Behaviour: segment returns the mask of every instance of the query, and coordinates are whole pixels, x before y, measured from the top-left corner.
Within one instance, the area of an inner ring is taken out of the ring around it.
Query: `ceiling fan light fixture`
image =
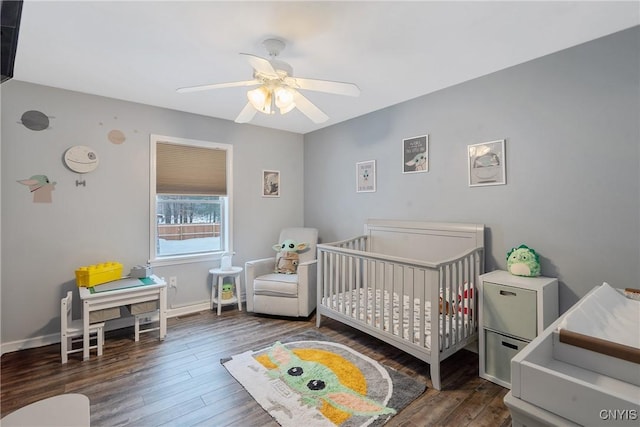
[[[251,104],[256,110],[266,114],[274,114],[273,95],[271,90],[264,86],[261,86],[257,88],[249,91],[248,90],[247,95],[248,99]]]
[[[257,110],[262,110],[267,103],[267,99],[269,95],[269,91],[263,86],[261,86],[255,89],[247,91],[247,96],[249,101],[253,106]]]
[[[291,111],[295,106],[294,99],[294,95],[292,90],[285,86],[279,86],[274,90],[275,96],[275,102],[276,106],[280,109],[280,114],[285,114]]]
[[[280,108],[280,114],[283,115],[291,111],[296,107],[295,103],[292,103],[287,106],[288,107],[282,108]]]

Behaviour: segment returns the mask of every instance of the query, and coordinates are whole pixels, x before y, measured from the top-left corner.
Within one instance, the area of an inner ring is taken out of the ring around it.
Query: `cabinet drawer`
[[[488,330],[484,330],[486,343],[485,350],[485,373],[501,380],[507,383],[511,384],[511,367],[510,362],[512,358],[528,344],[528,342],[501,335]]]
[[[487,282],[483,282],[483,326],[506,334],[530,340],[536,337],[536,327],[537,323],[536,314],[536,291],[529,290]]]

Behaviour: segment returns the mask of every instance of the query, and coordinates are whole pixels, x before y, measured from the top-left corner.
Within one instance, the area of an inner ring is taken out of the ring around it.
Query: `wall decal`
[[[34,131],[41,131],[46,129],[49,127],[50,123],[49,117],[43,113],[35,110],[31,110],[24,113],[21,117],[21,121],[17,122],[23,125],[27,128]]]
[[[78,173],[86,173],[91,172],[97,168],[99,161],[96,152],[91,148],[84,146],[75,146],[70,148],[65,152],[63,160],[66,166],[71,170]]]
[[[107,139],[112,143],[118,145],[123,144],[127,138],[125,134],[122,130],[118,129],[111,129],[107,134]],[[103,126],[105,125],[104,121],[98,122],[99,126]],[[116,121],[118,120],[118,116],[113,116],[113,120]],[[138,133],[137,128],[132,132]]]
[[[51,182],[46,175],[33,175],[28,179],[20,180],[16,181],[29,187],[30,192],[33,193],[33,203],[52,203],[52,192],[55,188],[56,182]]]
[[[108,140],[114,144],[122,144],[126,139],[126,138],[124,134],[121,130],[113,129],[115,130],[111,130],[108,134]]]

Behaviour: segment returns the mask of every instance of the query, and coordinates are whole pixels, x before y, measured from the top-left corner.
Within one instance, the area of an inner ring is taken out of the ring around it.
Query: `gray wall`
[[[2,104],[1,158],[2,208],[1,335],[3,350],[57,339],[59,331],[59,302],[65,291],[75,288],[74,271],[79,266],[110,260],[122,261],[126,273],[132,265],[146,262],[149,256],[149,133],[232,144],[234,152],[233,177],[234,200],[233,213],[234,264],[243,265],[246,260],[273,255],[272,245],[277,242],[280,227],[303,225],[303,135],[273,130],[164,109],[10,80],[1,86]],[[178,276],[178,290],[169,289],[169,306],[175,309],[208,301],[210,285],[209,269],[218,265],[213,261],[157,268],[153,271],[164,277]],[[75,182],[79,176],[65,168],[62,162],[63,152],[72,145],[86,145],[95,149],[99,156],[100,164],[96,171],[82,176],[87,187],[76,187]],[[57,183],[51,204],[34,203],[28,188],[15,181],[42,173]],[[261,198],[261,173],[263,169],[281,170],[282,190],[281,198]],[[29,110],[39,110],[50,116],[51,128],[38,132],[29,130],[19,122],[23,113]],[[111,143],[106,136],[111,129],[120,129],[127,138],[121,146]]]
[[[636,27],[619,33],[434,93],[321,130],[305,135],[305,225],[318,227],[324,242],[346,238],[361,233],[366,217],[485,223],[487,227],[487,270],[506,268],[506,251],[524,242],[541,254],[543,274],[560,279],[560,309],[564,312],[589,290],[605,281],[617,287],[638,286],[640,258],[640,125],[640,29]],[[507,185],[488,187],[467,187],[467,145],[506,138]],[[430,135],[429,173],[402,174],[401,139],[423,134]],[[377,193],[355,193],[355,162],[377,160]]]

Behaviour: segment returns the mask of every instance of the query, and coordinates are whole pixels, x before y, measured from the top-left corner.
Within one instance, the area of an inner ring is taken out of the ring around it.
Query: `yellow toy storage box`
[[[118,262],[110,261],[108,262],[86,266],[79,267],[75,272],[77,285],[79,287],[91,287],[108,282],[121,279],[122,277],[123,265]]]

